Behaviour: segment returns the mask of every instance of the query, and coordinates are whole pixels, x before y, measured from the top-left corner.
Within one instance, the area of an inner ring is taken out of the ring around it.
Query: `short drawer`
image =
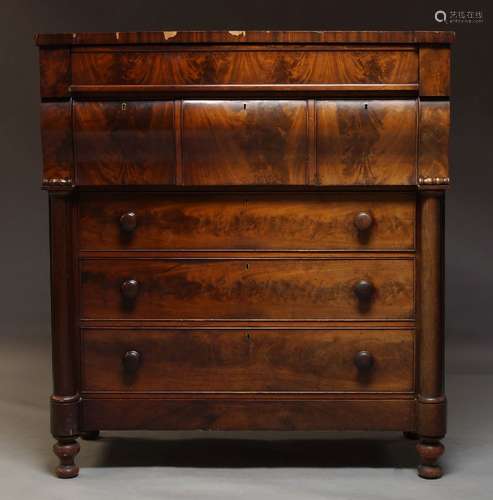
[[[308,160],[307,105],[306,100],[184,100],[183,105],[182,117],[183,123],[182,142],[183,176],[185,185],[305,185]]]
[[[173,101],[133,101],[126,102],[90,101],[88,102],[75,102],[73,106],[75,154],[76,160],[77,180],[80,185],[164,185],[175,183],[175,142]]]
[[[80,263],[81,275],[81,316],[85,319],[107,319],[118,318],[141,319],[287,319],[414,319],[414,259],[410,257],[378,258],[373,256],[366,258],[219,258],[215,259],[197,258],[131,258],[82,259]]]
[[[152,250],[185,249],[198,250],[247,249],[286,250],[379,249],[384,250],[415,249],[415,196],[410,193],[346,193],[312,194],[291,193],[285,194],[185,194],[85,193],[80,196],[79,215],[80,250]]]
[[[301,330],[279,331],[265,330],[165,331],[85,330],[83,334],[82,353],[82,386],[84,391],[269,391],[344,391],[369,392],[376,391],[413,392],[414,354],[414,335],[412,331],[343,331]]]
[[[416,181],[417,147],[417,101],[413,99],[403,100],[347,99],[349,100],[321,100],[316,103],[316,118],[317,128],[316,141],[318,178],[320,185],[414,185]]]

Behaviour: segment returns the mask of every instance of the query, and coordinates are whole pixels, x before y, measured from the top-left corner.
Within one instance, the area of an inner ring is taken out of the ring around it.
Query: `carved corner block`
[[[424,188],[435,188],[442,189],[447,187],[450,181],[449,174],[449,139],[450,117],[450,105],[449,101],[420,101],[419,106],[419,132],[418,155],[418,186]]]

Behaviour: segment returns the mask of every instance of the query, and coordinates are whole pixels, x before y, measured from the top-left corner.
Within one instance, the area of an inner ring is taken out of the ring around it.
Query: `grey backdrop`
[[[39,101],[38,58],[32,35],[37,32],[105,31],[184,29],[435,29],[454,29],[457,33],[452,69],[453,94],[451,156],[451,188],[448,194],[446,244],[446,325],[448,370],[458,372],[491,371],[493,346],[490,328],[492,289],[492,245],[493,127],[493,67],[491,63],[493,32],[485,6],[466,0],[460,4],[407,1],[337,2],[304,0],[290,1],[155,1],[121,0],[117,1],[87,0],[82,2],[2,0],[0,22],[1,107],[0,156],[2,160],[1,193],[2,210],[1,245],[2,278],[0,289],[1,317],[4,324],[1,335],[14,337],[29,334],[49,338],[50,311],[47,195],[40,190],[41,166],[38,105]],[[486,21],[482,24],[448,26],[434,22],[434,11],[439,8],[446,10],[482,10]]]

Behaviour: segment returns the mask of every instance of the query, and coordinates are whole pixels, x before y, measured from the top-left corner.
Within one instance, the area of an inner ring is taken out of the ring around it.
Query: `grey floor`
[[[82,469],[78,479],[58,480],[51,473],[57,461],[51,452],[52,440],[49,434],[48,396],[51,391],[49,342],[43,337],[22,334],[16,337],[3,336],[0,369],[0,496],[2,500],[103,498],[138,499],[156,498],[169,500],[254,498],[259,499],[414,499],[493,499],[491,480],[493,469],[493,406],[490,395],[493,374],[449,374],[447,385],[449,404],[449,432],[445,442],[446,452],[442,461],[446,475],[439,481],[426,481],[416,477],[414,444],[401,438],[397,433],[369,433],[365,434],[317,433],[282,434],[264,433],[136,433],[105,432],[98,442],[83,442],[78,461]]]

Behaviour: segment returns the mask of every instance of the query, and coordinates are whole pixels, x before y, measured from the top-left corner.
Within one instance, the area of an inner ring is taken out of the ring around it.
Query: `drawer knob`
[[[360,301],[365,302],[369,302],[373,296],[374,290],[374,286],[370,281],[366,280],[360,280],[355,284],[354,288],[354,292],[356,296]]]
[[[140,353],[135,350],[130,350],[125,353],[122,360],[123,365],[125,372],[130,374],[136,372],[140,365],[141,357]]]
[[[129,301],[135,300],[138,294],[139,290],[139,284],[137,280],[133,279],[126,279],[121,284],[121,291],[123,298]]]
[[[134,231],[136,229],[137,225],[137,216],[133,211],[129,211],[125,213],[123,213],[120,217],[119,222],[121,230],[125,232],[130,233]]]
[[[358,231],[362,232],[367,231],[372,227],[373,223],[373,219],[370,213],[366,212],[359,212],[354,218],[354,224]]]
[[[363,371],[367,371],[371,369],[374,363],[374,359],[370,352],[364,350],[357,353],[354,358],[354,363],[358,369],[358,370]]]

